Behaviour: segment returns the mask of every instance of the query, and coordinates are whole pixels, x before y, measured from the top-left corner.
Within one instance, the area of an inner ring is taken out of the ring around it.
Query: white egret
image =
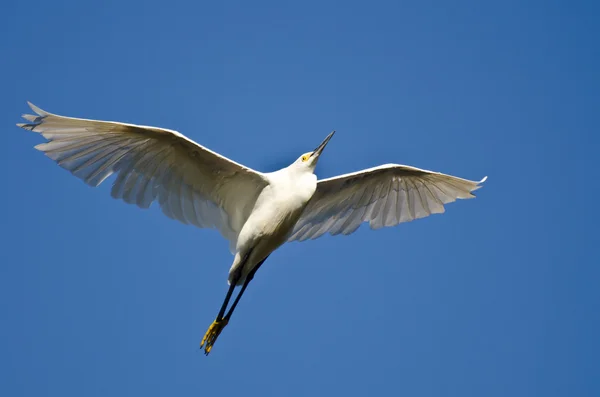
[[[374,229],[394,225],[444,211],[444,204],[473,197],[472,193],[486,178],[478,182],[403,165],[389,164],[318,181],[314,171],[321,154],[334,133],[330,133],[316,149],[301,156],[288,167],[269,173],[258,172],[226,158],[194,142],[176,131],[140,125],[65,117],[46,112],[29,103],[36,115],[22,115],[28,122],[17,126],[42,134],[48,141],[35,147],[89,185],[96,187],[112,174],[118,174],[110,193],[113,197],[146,209],[156,200],[166,216],[202,228],[216,228],[229,242],[234,258],[228,277],[229,288],[220,311],[204,336],[200,345],[207,355],[231,316],[246,288],[258,269],[272,252],[287,241],[313,239],[327,233],[334,235],[352,233],[365,221]],[[225,313],[236,285],[242,287],[229,310]]]

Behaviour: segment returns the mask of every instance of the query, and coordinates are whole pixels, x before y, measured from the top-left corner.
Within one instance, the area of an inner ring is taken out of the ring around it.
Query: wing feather
[[[289,241],[313,239],[327,233],[334,235],[354,233],[362,223],[367,222],[372,229],[392,226],[445,211],[444,205],[459,199],[474,198],[472,192],[478,189],[487,177],[478,182],[408,166],[390,164],[319,181],[315,192],[290,236]]]
[[[132,124],[65,117],[47,112],[29,103],[35,115],[22,115],[28,122],[17,126],[42,134],[48,141],[35,147],[90,186],[98,186],[112,174],[118,174],[111,190],[111,196],[142,208],[148,208],[154,200],[158,202],[164,214],[183,223],[192,224],[199,227],[216,228],[230,241],[230,247],[234,247],[238,234],[249,215],[259,194],[268,183],[263,174],[228,159],[192,141],[176,131]]]

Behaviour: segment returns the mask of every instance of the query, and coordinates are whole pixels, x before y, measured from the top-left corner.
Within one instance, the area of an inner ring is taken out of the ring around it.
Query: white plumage
[[[459,199],[473,198],[472,192],[480,188],[487,177],[477,182],[408,166],[393,164],[389,164],[318,181],[316,192],[307,206],[301,218],[296,224],[289,241],[298,240],[314,239],[326,233],[347,235],[354,232],[364,222],[368,222],[372,229],[392,226],[445,211],[444,205]]]
[[[261,173],[230,160],[192,141],[176,131],[140,125],[65,117],[52,114],[30,104],[36,115],[23,115],[29,123],[17,126],[42,134],[48,141],[35,147],[90,186],[97,186],[112,174],[117,174],[111,193],[113,197],[146,209],[156,200],[167,217],[203,228],[216,228],[230,243],[231,250],[235,255],[229,276],[231,286],[221,311],[202,341],[208,354],[254,273],[271,252],[287,241],[313,239],[325,234],[351,234],[365,221],[374,229],[394,225],[444,211],[444,205],[458,199],[473,198],[472,194],[486,178],[478,182],[403,165],[389,164],[318,181],[314,173],[318,158],[334,133],[330,134],[314,151],[304,154],[288,167],[272,173]],[[224,312],[235,285],[244,285],[226,316]]]
[[[181,222],[203,228],[216,228],[230,243],[233,251],[235,247],[237,236],[252,210],[255,202],[261,192],[268,184],[263,174],[241,165],[201,146],[176,131],[159,128],[115,122],[100,121],[66,117],[51,114],[29,103],[36,115],[22,115],[31,124],[18,124],[18,126],[42,134],[49,142],[40,144],[35,147],[89,185],[96,187],[113,174],[118,174],[111,191],[111,196],[146,209],[156,200],[165,215]]]

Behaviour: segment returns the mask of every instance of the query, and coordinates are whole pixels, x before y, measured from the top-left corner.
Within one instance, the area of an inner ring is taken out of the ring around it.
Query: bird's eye
[[[309,156],[307,155],[303,155],[302,157],[302,161],[305,162],[309,159]]]

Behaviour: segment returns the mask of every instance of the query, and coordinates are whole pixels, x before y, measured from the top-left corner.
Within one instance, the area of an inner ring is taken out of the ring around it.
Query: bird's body
[[[257,270],[272,252],[286,242],[318,238],[327,232],[332,235],[353,233],[362,223],[368,223],[372,229],[394,225],[444,211],[444,205],[458,199],[471,198],[485,178],[478,182],[404,165],[389,164],[318,181],[314,173],[318,159],[332,136],[333,132],[314,150],[304,154],[288,167],[271,173],[258,172],[224,157],[192,141],[176,131],[132,124],[65,117],[48,113],[30,104],[36,115],[22,115],[29,123],[17,126],[42,134],[48,141],[35,147],[90,186],[97,186],[113,174],[117,175],[110,193],[113,197],[146,209],[155,201],[167,217],[202,228],[216,228],[229,242],[234,258],[228,277],[230,286],[220,312],[200,343],[207,354],[226,325],[246,288]],[[240,291],[226,314],[226,310],[236,285],[241,285]]]
[[[240,286],[257,264],[286,241],[307,204],[315,192],[318,180],[314,174],[303,172],[293,165],[276,172],[265,174],[269,184],[261,192],[250,216],[245,223],[238,236],[234,261],[230,271],[229,278],[230,284],[235,276],[236,271],[241,270],[241,275],[237,282]],[[242,260],[246,254],[250,255],[241,269]]]

